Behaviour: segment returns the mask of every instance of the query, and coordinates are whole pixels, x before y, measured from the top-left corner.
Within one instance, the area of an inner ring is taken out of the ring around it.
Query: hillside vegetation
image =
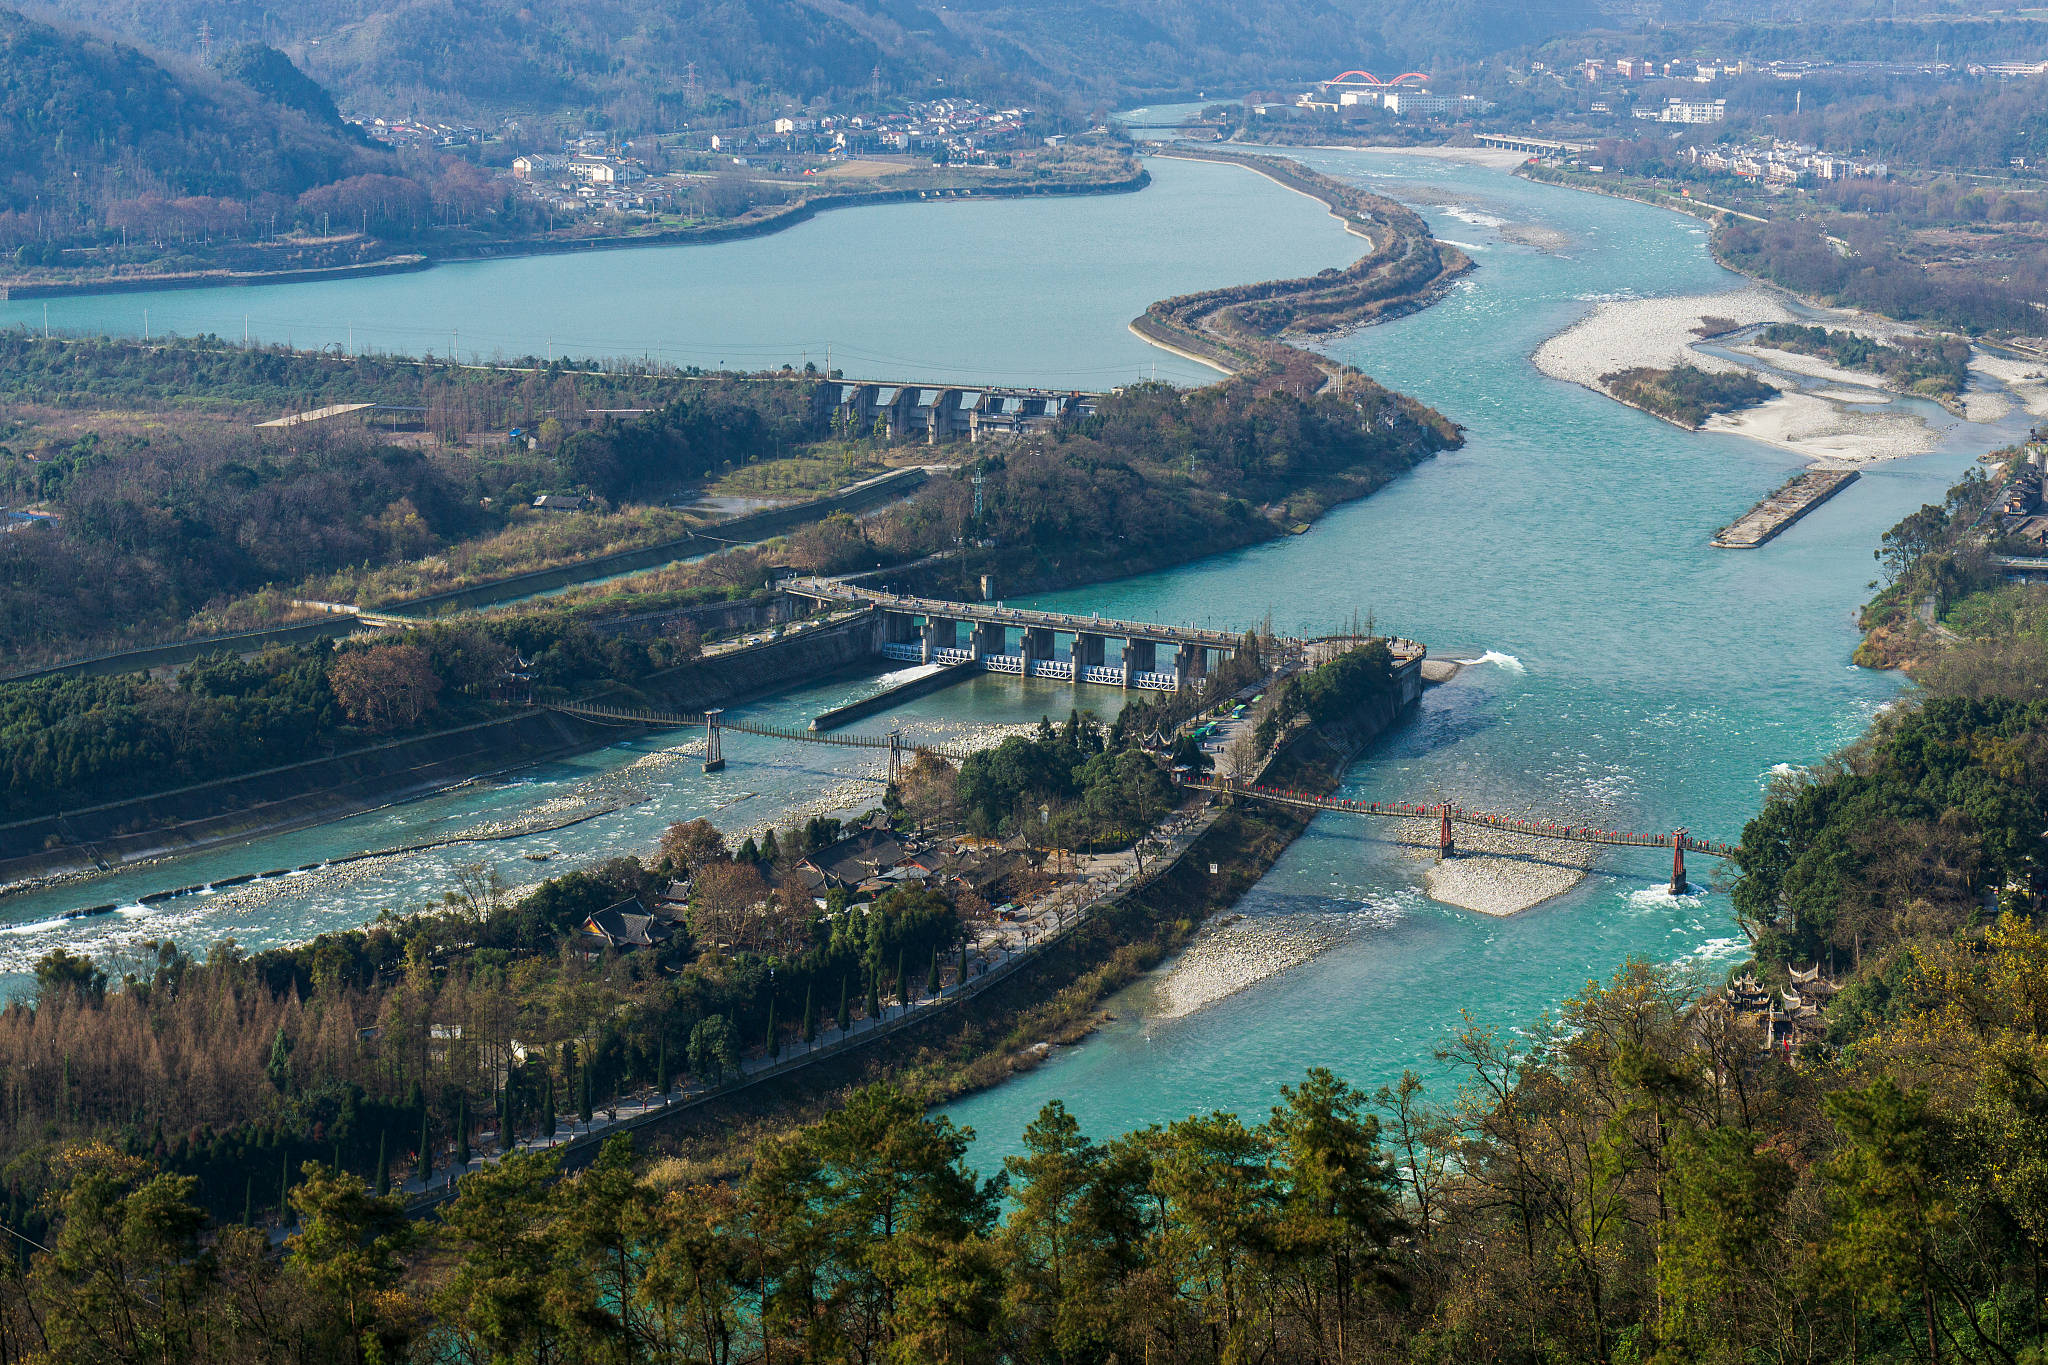
[[[389,155],[369,149],[331,120],[302,86],[283,81],[273,62],[251,57],[253,73],[292,106],[245,86],[188,70],[173,70],[130,45],[32,20],[14,11],[0,10],[0,143],[6,174],[0,177],[0,246],[41,259],[48,242],[73,238],[121,239],[124,229],[141,238],[166,204],[177,204],[197,230],[228,231],[259,214],[267,227],[272,213],[290,214],[298,196],[316,187],[393,169]]]

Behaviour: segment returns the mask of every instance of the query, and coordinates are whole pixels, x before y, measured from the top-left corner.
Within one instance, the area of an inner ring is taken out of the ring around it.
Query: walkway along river
[[[1474,663],[1354,766],[1342,796],[1436,802],[1614,829],[1693,829],[1736,838],[1774,769],[1815,760],[1856,735],[1900,683],[1847,665],[1877,536],[1903,513],[1935,497],[1997,433],[1972,429],[1972,446],[1867,469],[1864,477],[1762,549],[1733,556],[1707,540],[1791,472],[1792,458],[1741,438],[1684,431],[1533,371],[1528,354],[1606,295],[1706,292],[1742,283],[1710,261],[1698,222],[1638,204],[1533,184],[1484,168],[1406,154],[1302,151],[1313,166],[1422,206],[1438,234],[1471,250],[1480,267],[1427,311],[1337,340],[1331,352],[1466,424],[1469,443],[1295,537],[1173,571],[1015,605],[1241,628],[1270,613],[1283,633],[1320,634],[1359,613]],[[1462,1016],[1513,1027],[1633,954],[1720,971],[1741,949],[1724,897],[1705,887],[1672,897],[1666,853],[1606,850],[1567,896],[1516,918],[1492,918],[1431,903],[1420,890],[1429,852],[1387,841],[1375,822],[1320,818],[1245,902],[1213,963],[1286,961],[1271,944],[1315,943],[1321,954],[1183,1017],[1156,1018],[1156,982],[1116,1001],[1117,1022],[1028,1075],[950,1107],[982,1134],[975,1159],[990,1169],[1046,1099],[1061,1097],[1096,1136],[1214,1106],[1262,1114],[1278,1088],[1318,1062],[1369,1088],[1429,1061]],[[1024,383],[1078,355],[1140,371],[1125,324],[1144,304],[1175,289],[1349,263],[1356,246],[1316,203],[1235,168],[1154,162],[1155,188],[1129,197],[938,208],[911,228],[930,266],[957,287],[918,290],[916,312],[878,312],[867,345],[922,373],[927,334],[966,372],[1011,370]],[[649,848],[663,823],[701,813],[742,830],[863,770],[827,747],[750,741],[719,775],[700,774],[675,734],[321,830],[1,906],[0,965],[16,971],[55,943],[82,950],[169,932],[196,947],[229,931],[250,944],[280,941],[423,902],[479,847],[365,867],[360,881],[330,887],[279,878],[276,900],[242,906],[212,896],[67,926],[61,910],[375,846],[632,787],[649,799],[534,841],[486,846],[509,876],[530,879],[571,862]],[[469,266],[383,282],[439,281],[432,308],[452,319],[489,306],[508,351],[539,350],[560,282],[545,272],[577,266],[579,296],[639,299],[668,258],[657,252]],[[687,249],[718,290],[760,287],[760,338],[800,337],[822,286],[757,275],[789,264],[752,255],[787,242],[862,278],[884,266],[865,211],[832,216],[762,242]],[[1071,685],[988,676],[857,723],[877,734],[898,721],[939,738],[967,723],[1062,713],[1077,697]],[[1086,231],[1098,234],[1057,306],[989,263],[1048,257]],[[796,724],[873,686],[837,683],[746,709],[771,723]],[[1120,295],[1099,306],[1084,286],[1106,255]],[[1181,252],[1206,253],[1210,277],[1188,279]],[[1122,694],[1083,688],[1079,698],[1108,710]],[[632,315],[643,336],[661,333],[659,318]]]

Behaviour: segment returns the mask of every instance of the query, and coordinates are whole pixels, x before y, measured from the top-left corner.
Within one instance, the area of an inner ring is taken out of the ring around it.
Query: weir
[[[991,386],[952,385],[912,381],[862,381],[820,385],[820,402],[829,409],[836,428],[850,435],[879,434],[891,440],[921,439],[929,445],[964,439],[973,442],[988,437],[1026,434],[1093,415],[1102,395],[1094,392]]]
[[[875,652],[888,659],[916,663],[974,663],[988,671],[1139,690],[1176,691],[1193,683],[1244,646],[1243,635],[1201,627],[1126,620],[901,595],[860,587],[839,579],[792,576],[775,585],[784,593],[828,606],[867,605],[875,611]],[[1388,639],[1397,668],[1418,667],[1427,650],[1414,640]],[[1281,637],[1272,642],[1284,654],[1306,659],[1313,641]],[[1118,663],[1107,663],[1109,640],[1121,643]],[[958,642],[965,626],[969,643],[963,648]],[[1171,666],[1162,669],[1162,645]]]

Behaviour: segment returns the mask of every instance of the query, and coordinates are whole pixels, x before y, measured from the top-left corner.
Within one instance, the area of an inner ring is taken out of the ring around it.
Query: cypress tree
[[[842,1033],[846,1032],[850,1025],[850,1003],[849,999],[850,983],[848,976],[842,975],[842,988],[836,1020],[837,1026]]]
[[[338,1176],[342,1174],[343,1170],[342,1151],[341,1144],[338,1139],[334,1145],[334,1149],[332,1169],[334,1174]]]
[[[513,1151],[515,1143],[514,1130],[515,1108],[515,1095],[509,1078],[503,1090],[500,1121],[500,1149],[502,1153],[509,1153]]]
[[[553,1138],[558,1130],[557,1103],[553,1076],[549,1073],[544,1082],[544,1128],[546,1137]]]
[[[288,1197],[290,1186],[290,1158],[288,1147],[281,1159],[280,1193],[278,1207],[281,1222],[287,1219],[289,1215]]]
[[[245,1200],[242,1221],[243,1226],[248,1227],[254,1225],[253,1212],[253,1191],[254,1183],[252,1174],[247,1177],[245,1188]],[[10,1226],[15,1221],[11,1219]]]
[[[963,942],[960,949],[958,968],[958,980],[963,989],[968,979],[968,952],[966,944]]]
[[[659,1044],[656,1082],[659,1091],[665,1096],[671,1091],[671,1078],[669,1066],[667,1041],[664,1037]]]
[[[469,1125],[467,1119],[467,1098],[465,1094],[460,1097],[458,1104],[457,1129],[457,1146],[456,1159],[460,1168],[466,1170],[471,1158]]]
[[[925,987],[925,995],[930,996],[938,996],[940,988],[940,972],[938,948],[934,945]]]
[[[900,948],[898,958],[894,983],[895,991],[901,1005],[907,1009],[910,1002],[910,985],[907,977],[906,966],[907,948]]]
[[[380,1197],[388,1195],[390,1191],[390,1173],[388,1155],[388,1130],[380,1128],[375,1191]]]
[[[802,1030],[802,1039],[808,1045],[815,1041],[816,1033],[816,1016],[814,1008],[814,983],[807,984]]]
[[[872,1022],[880,1017],[880,1008],[878,971],[871,967],[868,977],[868,986],[866,1008],[868,1018]]]
[[[579,1110],[579,1118],[586,1125],[592,1120],[593,1104],[591,1069],[586,1065],[581,1072],[581,1090]]]
[[[418,1155],[417,1175],[423,1187],[428,1183],[433,1171],[433,1167],[430,1136],[430,1114],[423,1104],[421,1110]]]
[[[780,1052],[777,1012],[777,1004],[775,998],[771,995],[768,1012],[767,1029],[767,1052],[771,1059],[778,1057]]]

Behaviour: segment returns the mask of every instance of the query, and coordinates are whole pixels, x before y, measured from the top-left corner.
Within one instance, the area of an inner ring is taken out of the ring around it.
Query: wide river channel
[[[1036,603],[1143,618],[1328,631],[1360,612],[1445,654],[1480,659],[1353,766],[1346,795],[1430,800],[1734,841],[1779,765],[1811,763],[1854,737],[1901,684],[1848,664],[1878,535],[2026,423],[1959,428],[1937,453],[1879,466],[1762,551],[1713,551],[1707,540],[1797,464],[1783,452],[1733,436],[1686,432],[1535,371],[1529,353],[1604,297],[1710,293],[1746,283],[1712,263],[1697,221],[1633,203],[1532,184],[1482,166],[1403,154],[1316,150],[1305,161],[1414,203],[1481,267],[1429,310],[1334,341],[1331,351],[1465,424],[1468,443],[1297,537],[1155,575],[1054,595]],[[1149,374],[1156,355],[1124,330],[1146,301],[1193,287],[1307,272],[1354,259],[1358,248],[1315,203],[1242,170],[1154,159],[1155,186],[1132,196],[845,211],[760,241],[460,266],[374,281],[51,301],[51,325],[139,332],[145,304],[153,327],[232,333],[246,311],[257,335],[365,343],[418,351],[443,321],[462,326],[464,350],[603,352],[741,364],[823,355],[852,373],[967,376],[1080,386]],[[1660,856],[1606,850],[1576,890],[1505,920],[1433,903],[1421,890],[1424,863],[1363,821],[1320,818],[1239,908],[1251,928],[1326,945],[1314,956],[1189,1015],[1165,1017],[1154,978],[1113,1001],[1114,1022],[1033,1072],[950,1107],[977,1130],[976,1161],[992,1170],[1042,1103],[1061,1098],[1096,1137],[1214,1107],[1260,1119],[1282,1085],[1319,1063],[1369,1090],[1430,1059],[1462,1020],[1519,1026],[1632,955],[1719,971],[1742,952],[1725,895],[1707,888],[1673,899]],[[0,970],[15,975],[52,946],[105,953],[168,935],[196,950],[227,934],[249,947],[288,941],[437,898],[457,866],[485,862],[516,883],[602,856],[647,850],[667,822],[703,813],[735,831],[859,777],[863,763],[828,750],[742,739],[725,774],[705,777],[669,734],[348,821],[0,903]],[[638,803],[546,834],[445,848],[143,909],[145,892],[559,813],[572,816],[624,800]],[[1065,686],[988,677],[906,705],[892,718],[929,734],[1065,711],[1077,694]],[[816,687],[748,709],[794,720],[874,686],[860,681]],[[1199,383],[1199,368],[1157,354],[1159,376]],[[0,305],[0,323],[41,321],[41,303]],[[67,922],[62,911],[112,901],[117,914]],[[1080,701],[1108,711],[1119,694],[1084,688]]]

